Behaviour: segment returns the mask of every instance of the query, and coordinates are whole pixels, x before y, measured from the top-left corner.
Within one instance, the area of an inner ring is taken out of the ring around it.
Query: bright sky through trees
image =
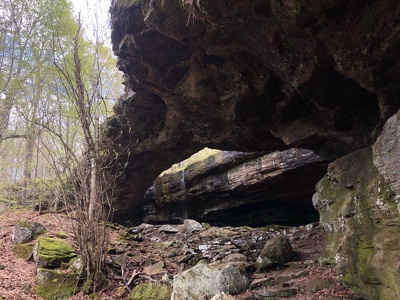
[[[112,55],[108,13],[110,0],[28,0],[0,0],[0,199],[2,188],[6,191],[13,184],[23,185],[23,191],[36,192],[30,185],[45,180],[54,178],[55,170],[63,169],[67,163],[65,147],[72,151],[77,158],[86,152],[82,143],[84,136],[80,127],[76,103],[72,103],[76,90],[73,83],[75,63],[74,59],[79,58],[86,101],[94,107],[91,116],[95,115],[96,127],[112,114],[112,107],[116,100],[122,93],[121,75],[116,67],[116,58]],[[81,11],[82,29],[77,37],[78,21],[78,11]],[[79,51],[73,48],[76,43]],[[20,199],[28,199],[25,195]]]
[[[80,12],[83,26],[87,28],[91,28],[96,27],[95,24],[100,25],[107,33],[106,40],[107,40],[105,44],[110,46],[110,39],[109,16],[109,8],[112,0],[70,0],[73,4],[76,17]],[[87,37],[91,39],[95,37],[90,36],[94,33],[90,30],[86,31]]]

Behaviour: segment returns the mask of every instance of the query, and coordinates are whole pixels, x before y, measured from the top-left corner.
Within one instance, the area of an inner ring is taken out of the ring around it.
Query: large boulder
[[[37,240],[33,250],[33,257],[35,262],[38,267],[53,268],[59,268],[63,262],[67,263],[73,258],[77,256],[74,250],[66,241],[57,239],[44,237],[37,238]]]
[[[19,244],[26,243],[35,239],[46,232],[47,231],[45,227],[41,224],[36,222],[28,222],[24,220],[20,220],[19,222],[14,225],[14,229],[12,235],[12,242],[15,244]]]
[[[156,179],[153,186],[146,194],[145,221],[154,222],[174,222],[181,221],[187,217],[217,225],[227,225],[238,226],[245,225],[256,226],[268,224],[277,224],[296,225],[314,222],[318,220],[318,212],[313,208],[310,200],[315,189],[315,185],[326,172],[327,162],[309,150],[299,149],[290,149],[284,151],[267,154],[263,153],[247,153],[220,151],[204,159],[189,165],[180,167],[175,171],[167,172]]]
[[[195,300],[214,297],[216,295],[222,292],[234,295],[245,291],[249,284],[249,280],[243,267],[241,266],[230,264],[226,265],[220,270],[214,267],[208,265],[200,261],[196,266],[179,274],[174,276],[173,289],[171,300]]]
[[[37,272],[36,281],[36,294],[42,298],[47,300],[60,299],[66,299],[78,292],[79,275],[75,273],[70,273],[63,271],[51,269],[38,268]]]
[[[313,203],[320,213],[320,223],[327,233],[327,244],[325,256],[335,261],[338,275],[345,284],[355,290],[357,294],[367,299],[400,299],[400,238],[400,226],[397,194],[393,192],[392,184],[387,182],[373,163],[373,154],[372,149],[368,147],[339,159],[330,164],[327,175],[318,183],[316,193],[313,198]],[[375,159],[381,162],[380,155],[386,156],[386,152],[374,152]]]
[[[108,122],[106,127],[111,147],[118,152],[124,169],[124,180],[119,183],[116,190],[116,215],[138,222],[143,218],[144,194],[160,172],[205,147],[239,151],[262,151],[281,150],[295,147],[310,149],[323,156],[334,159],[372,144],[379,134],[385,121],[399,109],[400,78],[400,43],[399,24],[400,2],[396,0],[359,1],[351,0],[318,1],[314,0],[229,1],[157,0],[114,0],[111,9],[112,37],[113,49],[118,58],[118,68],[124,73],[125,93],[115,106],[115,114]]]
[[[287,262],[291,259],[293,251],[289,240],[287,236],[282,235],[278,235],[273,238],[267,241],[264,246],[259,255],[256,261],[256,268],[261,271]]]

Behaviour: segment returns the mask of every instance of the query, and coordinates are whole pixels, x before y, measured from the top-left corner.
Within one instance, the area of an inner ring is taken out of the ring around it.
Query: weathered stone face
[[[400,110],[395,115],[390,118],[385,124],[383,131],[373,146],[374,158],[374,164],[378,169],[380,174],[384,176],[385,180],[389,183],[390,187],[396,195],[396,200],[400,201],[400,125]],[[400,205],[398,209],[400,213]]]
[[[399,108],[400,74],[400,37],[399,22],[400,4],[397,0],[359,1],[338,0],[322,1],[289,0],[253,1],[114,0],[111,8],[113,48],[119,59],[117,67],[124,72],[126,92],[116,107],[116,114],[109,124],[109,134],[117,151],[128,148],[131,153],[124,183],[119,185],[117,214],[141,219],[144,192],[161,171],[206,146],[227,150],[254,151],[275,150],[293,147],[301,147],[314,150],[325,157],[336,158],[372,144],[386,120]]]
[[[338,274],[345,283],[357,292],[357,294],[368,299],[397,299],[400,295],[400,276],[399,269],[400,247],[399,235],[400,235],[398,203],[395,199],[395,194],[383,176],[379,174],[378,169],[374,166],[371,148],[366,148],[339,159],[329,165],[328,174],[317,184],[317,192],[313,198],[314,205],[320,211],[320,223],[324,228],[328,235],[326,255],[336,260]]]
[[[258,270],[265,270],[274,266],[282,264],[289,261],[291,259],[293,251],[289,240],[287,236],[282,235],[278,235],[270,240],[266,242],[258,257],[255,265]]]
[[[44,226],[39,223],[33,222],[32,223],[24,221],[25,220],[20,220],[16,225],[15,223],[14,230],[12,236],[12,242],[15,244],[19,244],[26,243],[33,240],[42,234],[46,232],[46,228]]]
[[[182,299],[193,300],[212,297],[220,292],[224,292],[232,294],[237,294],[245,291],[250,283],[243,267],[231,264],[227,265],[220,270],[201,262],[192,268],[174,276],[173,288],[173,292],[171,296],[171,300],[178,300]]]

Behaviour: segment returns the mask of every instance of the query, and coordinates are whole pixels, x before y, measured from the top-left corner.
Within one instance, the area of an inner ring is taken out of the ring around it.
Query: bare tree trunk
[[[42,96],[43,86],[39,77],[36,81],[37,88],[36,95],[33,95],[32,104],[32,110],[30,115],[26,121],[26,132],[25,134],[26,138],[25,155],[24,160],[23,183],[23,193],[21,201],[21,206],[26,206],[28,203],[28,192],[29,194],[28,186],[32,180],[32,173],[34,161],[34,157],[35,141],[37,137],[38,133],[37,126],[37,114],[40,101]]]
[[[0,109],[0,146],[1,146],[4,136],[5,133],[8,127],[11,112],[13,104],[13,96],[11,95],[6,95],[6,98],[1,100]]]
[[[92,157],[90,160],[90,169],[91,167],[90,174],[90,195],[88,211],[89,222],[94,222],[95,220],[95,207],[97,202],[97,188],[98,190],[97,184],[98,180],[97,179],[97,166],[96,157]]]
[[[20,205],[26,207],[28,203],[29,185],[30,181],[31,183],[32,175],[32,165],[33,161],[34,143],[34,136],[29,136],[26,140],[25,155],[24,161],[23,178],[23,187],[21,201]]]

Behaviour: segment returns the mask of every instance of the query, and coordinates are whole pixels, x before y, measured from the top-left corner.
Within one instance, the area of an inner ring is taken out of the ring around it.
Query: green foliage
[[[103,29],[92,24],[95,28],[85,27],[73,14],[71,1],[67,0],[54,1],[50,0],[12,0],[0,2],[0,10],[3,14],[0,23],[0,161],[0,201],[8,206],[20,204],[24,206],[32,205],[42,208],[59,209],[61,204],[68,206],[73,202],[78,221],[73,224],[75,237],[81,251],[85,271],[80,275],[88,277],[88,286],[101,277],[102,261],[107,242],[107,229],[105,225],[111,211],[111,203],[106,192],[112,189],[115,181],[109,180],[104,170],[116,169],[115,163],[103,160],[108,154],[102,149],[101,124],[109,115],[114,101],[121,93],[121,77],[115,67],[116,60],[107,44]],[[47,240],[39,239],[41,244],[48,244]]]
[[[84,153],[83,134],[78,122],[79,118],[73,98],[77,91],[71,83],[75,71],[74,58],[74,38],[78,27],[78,23],[73,13],[72,4],[69,0],[52,1],[48,0],[15,0],[0,2],[0,9],[3,13],[0,23],[0,92],[7,97],[0,100],[0,188],[20,182],[28,191],[29,180],[39,178],[45,180],[63,172],[65,166],[73,164],[67,156],[67,148],[79,157]],[[82,75],[85,87],[86,101],[96,101],[96,113],[99,113],[99,120],[105,120],[110,112],[114,101],[121,93],[121,77],[115,67],[116,59],[113,55],[110,48],[106,46],[105,38],[94,41],[82,34],[79,41],[79,57],[82,64]],[[60,71],[73,76],[68,77],[61,76]],[[4,140],[5,136],[15,136],[16,137]],[[0,193],[0,201],[5,199]],[[89,31],[87,36],[93,34]],[[12,106],[16,109],[11,111]]]
[[[9,209],[20,208],[20,199],[24,190],[28,191],[27,205],[36,207],[38,209],[47,209],[56,211],[64,206],[64,201],[69,198],[72,189],[71,182],[65,181],[66,185],[54,178],[43,180],[39,178],[31,181],[25,186],[21,183],[17,183],[7,186],[6,185],[0,186],[0,203],[3,203]]]

